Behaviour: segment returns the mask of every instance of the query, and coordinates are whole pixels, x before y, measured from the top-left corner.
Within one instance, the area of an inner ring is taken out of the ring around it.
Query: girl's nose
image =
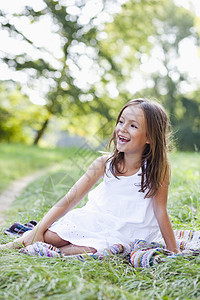
[[[128,124],[124,123],[123,122],[121,130],[123,131],[127,131],[127,125]]]

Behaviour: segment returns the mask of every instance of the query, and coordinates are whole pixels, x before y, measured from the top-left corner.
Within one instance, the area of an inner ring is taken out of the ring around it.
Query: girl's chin
[[[125,152],[124,151],[122,148],[122,147],[118,146],[117,148],[116,146],[116,150],[119,152],[117,153],[121,152]]]

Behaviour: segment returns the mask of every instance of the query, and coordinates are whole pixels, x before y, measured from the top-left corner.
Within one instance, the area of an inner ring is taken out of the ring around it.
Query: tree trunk
[[[44,133],[47,127],[49,122],[49,118],[47,118],[43,124],[41,128],[37,133],[36,137],[33,144],[36,145],[38,144],[38,142]]]

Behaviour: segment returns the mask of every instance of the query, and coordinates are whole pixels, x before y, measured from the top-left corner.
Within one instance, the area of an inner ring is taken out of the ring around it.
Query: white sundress
[[[95,188],[88,193],[88,201],[85,207],[73,209],[60,219],[51,225],[49,230],[58,234],[59,237],[75,245],[93,247],[98,251],[102,249],[107,248],[114,244],[121,243],[126,245],[135,240],[133,239],[142,239],[150,242],[154,240],[160,233],[159,227],[153,211],[153,200],[150,198],[144,198],[145,194],[138,191],[140,189],[141,177],[141,169],[135,174],[131,176],[119,176],[119,179],[115,178],[108,168],[108,164],[107,164],[103,182],[102,182]]]

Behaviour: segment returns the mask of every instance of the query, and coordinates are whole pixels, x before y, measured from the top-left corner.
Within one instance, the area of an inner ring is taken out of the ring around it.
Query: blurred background
[[[65,0],[17,0],[0,1],[0,142],[33,144],[45,147],[84,145],[88,147],[101,147],[109,137],[120,109],[128,100],[138,97],[146,97],[159,100],[167,110],[172,124],[175,138],[176,149],[186,151],[199,151],[200,145],[200,0]]]

